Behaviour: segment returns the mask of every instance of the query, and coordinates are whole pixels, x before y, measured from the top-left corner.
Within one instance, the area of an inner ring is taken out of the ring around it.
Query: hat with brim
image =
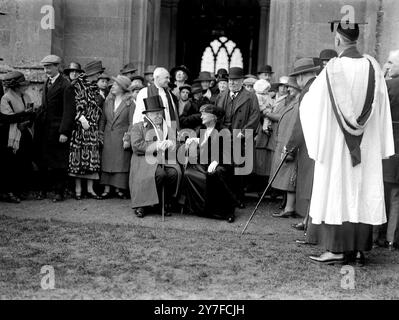
[[[145,99],[143,99],[145,110],[141,112],[144,114],[151,112],[155,112],[164,110],[164,106],[163,108],[161,97],[158,95],[154,95],[156,96],[152,96]]]
[[[44,66],[51,65],[57,65],[61,63],[61,58],[59,56],[55,55],[48,55],[42,59],[40,63]]]
[[[139,75],[134,75],[136,76],[130,77],[131,81],[137,80],[141,80],[144,84],[144,77],[143,77]]]
[[[331,49],[325,49],[320,52],[319,59],[323,60],[321,61],[326,61],[331,59],[335,57],[338,57],[338,53],[335,50]]]
[[[99,73],[103,73],[105,69],[106,68],[102,66],[102,61],[95,60],[86,64],[85,68],[84,69],[87,76],[91,76]]]
[[[294,72],[288,75],[291,76],[295,76],[306,73],[313,72],[320,70],[320,65],[316,65],[314,59],[312,58],[302,58],[297,60],[294,64]]]
[[[244,79],[244,73],[242,68],[238,67],[231,67],[229,70],[229,79]]]
[[[63,72],[65,73],[63,74],[68,74],[73,71],[80,72],[80,73],[85,72],[82,69],[80,64],[76,62],[70,62],[70,63],[67,68],[65,68]]]
[[[202,72],[200,72],[198,78],[194,80],[194,82],[211,81],[215,79],[212,77],[210,72],[204,71]]]
[[[225,112],[223,109],[212,104],[206,104],[201,106],[199,111],[202,113],[207,113],[215,115],[218,119],[222,118],[224,116]]]
[[[185,84],[179,87],[179,91],[181,91],[185,89],[191,92],[191,88],[193,87],[189,86],[191,85]]]
[[[369,23],[365,22],[357,22],[346,20],[347,21],[337,20],[331,20],[333,21],[329,21],[330,25],[331,32],[334,32],[334,25],[337,24],[337,27],[336,32],[345,37],[349,40],[352,41],[357,41],[359,37],[360,33],[359,25],[364,25]]]
[[[246,78],[245,80],[244,78],[243,84],[246,85],[251,85],[253,86],[257,80],[258,79],[250,78]]]
[[[123,66],[123,67],[120,71],[122,75],[128,74],[129,73],[133,73],[137,71],[138,70],[134,64],[130,62],[130,63],[127,64]]]
[[[228,74],[223,74],[219,76],[216,81],[217,81],[217,83],[221,82],[222,81],[228,82],[229,78]]]
[[[295,77],[289,77],[288,80],[287,84],[286,84],[287,86],[295,89],[301,91],[301,89],[298,84]]]
[[[186,66],[182,65],[175,67],[171,69],[170,73],[174,78],[177,71],[183,71],[187,76],[188,78],[190,75],[189,69]]]
[[[11,87],[22,86],[26,85],[30,83],[30,81],[26,80],[24,74],[18,71],[12,71],[10,72],[9,72],[3,77],[2,82],[5,87]]]
[[[143,86],[145,85],[139,84],[133,84],[133,82],[129,88],[129,91],[133,91],[131,92],[135,91],[140,90],[145,87]]]
[[[287,85],[289,78],[288,76],[281,76],[279,79],[279,81],[275,83],[272,84],[275,85],[277,86],[277,88],[282,85]]]
[[[273,74],[274,72],[273,73],[272,68],[270,65],[266,65],[262,67],[258,70],[257,74],[258,73],[259,74],[264,73]]]
[[[144,75],[153,74],[155,69],[158,67],[155,65],[148,65],[145,70],[144,73]]]
[[[203,91],[201,84],[198,82],[197,82],[193,84],[191,88],[191,94],[193,94],[193,95],[198,93],[202,93]]]
[[[108,74],[104,73],[102,73],[98,78],[98,80],[103,79],[105,79],[109,81],[111,78]]]
[[[131,81],[128,77],[121,75],[116,76],[118,77],[112,77],[112,79],[125,91],[129,91],[130,89]]]

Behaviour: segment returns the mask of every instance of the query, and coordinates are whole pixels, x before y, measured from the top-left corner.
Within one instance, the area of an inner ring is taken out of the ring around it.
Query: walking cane
[[[276,171],[270,180],[266,188],[260,198],[257,204],[250,217],[241,233],[241,235],[243,235],[249,224],[256,212],[266,193],[274,181],[277,175],[286,159],[289,153],[290,152],[285,152],[285,153]]]

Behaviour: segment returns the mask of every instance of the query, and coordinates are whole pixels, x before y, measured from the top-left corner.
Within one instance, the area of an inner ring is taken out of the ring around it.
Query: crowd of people
[[[61,58],[51,54],[40,61],[47,76],[43,89],[41,106],[34,106],[25,90],[27,82],[20,71],[9,72],[1,79],[4,90],[1,98],[0,151],[1,191],[3,201],[19,203],[26,193],[33,190],[38,201],[54,193],[53,201],[63,201],[69,185],[76,200],[86,197],[100,200],[112,197],[130,198],[135,215],[140,218],[152,213],[184,212],[234,222],[236,208],[245,208],[245,191],[252,188],[261,194],[268,182],[272,182],[271,199],[283,197],[279,212],[272,213],[275,218],[304,217],[302,221],[291,226],[304,232],[305,237],[297,242],[304,244],[322,244],[326,250],[324,254],[310,259],[322,263],[337,263],[352,258],[360,264],[364,263],[364,251],[370,250],[372,245],[388,246],[392,251],[398,243],[399,189],[398,123],[399,109],[399,51],[393,51],[382,70],[372,57],[360,54],[356,47],[359,32],[357,23],[351,28],[343,28],[338,24],[335,37],[335,50],[325,49],[316,57],[298,58],[291,73],[274,81],[272,67],[267,65],[259,69],[257,75],[245,74],[242,67],[221,68],[214,74],[202,70],[195,78],[184,64],[169,70],[160,66],[148,65],[143,75],[138,75],[134,63],[125,64],[116,77],[107,75],[101,61],[93,60],[83,68],[75,61],[61,71]]]

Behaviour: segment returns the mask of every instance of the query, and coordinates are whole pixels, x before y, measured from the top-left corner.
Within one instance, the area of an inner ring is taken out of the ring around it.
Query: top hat
[[[288,79],[287,86],[291,87],[300,91],[301,91],[301,89],[298,84],[295,77],[289,77]]]
[[[144,75],[151,74],[153,74],[155,69],[157,68],[156,65],[148,65],[145,70],[144,73]]]
[[[223,109],[212,104],[205,104],[201,106],[199,111],[202,113],[208,113],[213,114],[218,118],[220,118],[224,116],[225,112]]]
[[[13,87],[25,85],[29,83],[30,82],[26,80],[24,74],[18,71],[10,71],[12,72],[8,72],[3,78],[3,85],[6,87]]]
[[[48,55],[41,60],[41,64],[44,66],[48,65],[59,64],[61,63],[61,58],[59,56],[55,55]]]
[[[209,81],[215,80],[214,79],[211,75],[211,73],[206,71],[202,71],[201,73],[200,71],[198,78],[194,80],[194,82]]]
[[[102,72],[106,69],[102,66],[102,61],[95,60],[86,64],[85,68],[84,69],[87,76],[91,76],[96,74],[99,73],[104,73]]]
[[[190,91],[191,93],[191,86],[187,84],[185,84],[179,87],[179,91],[183,91],[181,90],[186,89]]]
[[[244,77],[244,73],[242,68],[238,67],[231,67],[229,70],[229,79],[243,79]]]
[[[170,74],[174,77],[176,72],[179,71],[183,71],[187,76],[188,78],[190,74],[190,73],[188,68],[184,65],[179,65],[181,66],[177,66],[171,69]]]
[[[194,94],[198,93],[202,93],[203,90],[201,84],[198,82],[194,82],[191,88],[191,93]]]
[[[67,68],[64,69],[64,74],[68,74],[73,71],[82,72],[83,72],[83,71],[80,64],[76,62],[70,62],[70,63]]]
[[[112,77],[113,80],[125,91],[129,91],[129,88],[131,84],[131,80],[127,77],[122,75],[118,75],[117,77]]]
[[[335,57],[338,57],[338,55],[336,51],[332,49],[325,49],[320,52],[319,59],[324,60],[329,60]]]
[[[302,58],[297,60],[294,64],[294,72],[288,75],[291,76],[295,76],[309,72],[314,72],[319,71],[321,67],[317,64],[313,58]]]
[[[329,21],[330,25],[331,32],[334,32],[334,25],[337,24],[337,28],[336,31],[348,39],[352,41],[356,41],[359,37],[360,32],[359,27],[359,25],[364,25],[368,23],[366,22],[360,22],[350,21],[349,19],[345,21],[339,20],[335,20]]]
[[[158,95],[154,95],[156,96],[152,96],[145,99],[143,99],[145,110],[141,113],[145,114],[149,112],[161,111],[164,110],[164,106],[163,108],[161,97]]]
[[[266,65],[262,67],[258,70],[258,74],[265,73],[273,74],[274,72],[273,73],[272,68],[270,65]]]
[[[133,63],[131,62],[127,63],[129,64],[124,65],[122,69],[120,71],[122,75],[124,75],[128,73],[133,72],[133,73],[137,71],[137,69]]]

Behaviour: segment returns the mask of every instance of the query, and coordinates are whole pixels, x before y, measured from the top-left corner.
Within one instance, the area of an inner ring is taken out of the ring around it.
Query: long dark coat
[[[299,112],[299,108],[298,99],[295,99],[290,103],[282,114],[280,120],[275,128],[276,132],[276,149],[275,149],[271,172],[275,173],[281,161],[281,155],[292,131]],[[297,159],[295,158],[291,161],[287,161],[283,164],[274,181],[272,187],[280,190],[292,192],[296,191],[297,163]]]
[[[389,159],[383,160],[383,176],[385,182],[394,183],[399,183],[399,77],[392,79],[387,81],[388,92],[390,101],[392,121],[393,121],[393,132],[395,148],[395,155]]]
[[[226,115],[222,120],[222,127],[230,129],[242,129],[240,130],[248,129],[252,129],[254,133],[254,136],[260,120],[260,111],[257,97],[256,97],[255,93],[250,92],[246,89],[242,88],[233,102],[230,96],[230,91],[226,90],[217,96],[215,103],[215,105],[221,108],[226,111],[228,108],[232,108],[232,114],[231,125],[226,124]]]
[[[297,180],[296,195],[297,199],[301,199],[310,200],[312,192],[314,169],[314,160],[309,158],[307,149],[302,129],[300,118],[298,112],[293,129],[289,138],[287,142],[286,146],[288,150],[297,150],[296,156],[298,160],[298,169]],[[303,97],[308,91],[315,78],[309,80],[303,89],[299,98],[299,106]]]
[[[114,109],[115,95],[109,95],[104,103],[103,112],[100,122],[100,131],[103,132],[104,140],[101,158],[101,169],[103,172],[114,173],[129,172],[130,168],[130,163],[132,152],[131,150],[125,150],[123,147],[123,137],[125,133],[127,133],[132,120],[135,107],[135,103],[131,95],[125,95],[121,103],[114,113]]]
[[[153,163],[149,163],[145,153],[152,154],[156,151],[154,142],[157,141],[157,137],[154,135],[153,128],[147,121],[134,124],[131,131],[131,143],[133,151],[130,168],[129,183],[132,206],[134,208],[150,206],[158,204],[159,202],[155,179],[155,174],[158,164],[157,162]],[[178,178],[177,187],[173,195],[176,198],[179,189],[182,173],[179,164],[175,164],[168,164],[169,167],[173,167],[178,172]],[[168,134],[169,139],[173,139],[173,132],[170,130]]]
[[[183,129],[189,128],[193,130],[198,131],[202,124],[200,109],[202,105],[210,103],[209,99],[205,97],[197,101],[191,98],[190,100],[185,106],[183,111],[179,118],[180,122],[180,128]]]
[[[47,90],[47,85],[49,78],[44,84],[42,96],[42,104],[38,112],[34,127],[34,143],[35,157],[36,161],[39,166],[57,169],[65,169],[68,167],[69,143],[60,143],[59,140],[60,134],[66,134],[60,129],[64,113],[64,91],[69,85],[69,81],[61,75],[55,81]]]

